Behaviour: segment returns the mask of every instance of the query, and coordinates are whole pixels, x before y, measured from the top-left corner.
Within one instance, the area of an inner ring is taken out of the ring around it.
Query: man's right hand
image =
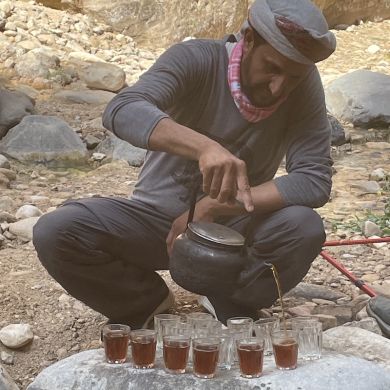
[[[213,144],[201,151],[199,158],[199,167],[203,177],[203,192],[209,195],[211,199],[216,199],[221,203],[235,204],[238,192],[244,205],[247,212],[252,212],[254,208],[245,162],[239,159],[222,146],[217,143]]]
[[[149,139],[149,145],[150,149],[178,155],[190,159],[198,161],[200,170],[203,176],[203,192],[208,195],[213,199],[217,199],[219,203],[225,203],[234,204],[238,192],[246,210],[251,213],[254,209],[245,162],[239,159],[218,143],[204,135],[177,123],[169,118],[163,118],[156,126]]]

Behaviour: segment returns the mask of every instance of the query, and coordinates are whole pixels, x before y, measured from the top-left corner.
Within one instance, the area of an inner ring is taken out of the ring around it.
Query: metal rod
[[[196,204],[198,192],[198,186],[194,187],[193,191],[191,195],[190,204],[190,208],[187,223],[187,227],[193,220]]]
[[[385,243],[390,242],[390,237],[384,237],[380,238],[363,239],[351,240],[345,240],[327,241],[322,245],[324,246],[332,246],[353,245],[365,244],[380,243]]]
[[[377,293],[373,290],[367,285],[366,285],[364,281],[360,280],[354,276],[351,272],[344,267],[344,265],[340,263],[330,255],[330,253],[326,251],[323,251],[319,254],[332,265],[335,267],[351,281],[360,289],[371,297],[373,297],[377,296]]]

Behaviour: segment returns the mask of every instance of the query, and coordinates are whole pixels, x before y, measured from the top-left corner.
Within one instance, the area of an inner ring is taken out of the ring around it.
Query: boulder
[[[16,384],[12,379],[11,377],[4,367],[0,364],[0,389],[3,390],[19,390],[19,388]]]
[[[55,52],[45,47],[40,47],[29,51],[18,58],[15,69],[19,76],[24,77],[30,79],[34,79],[38,77],[48,78],[50,74],[50,70],[58,69],[59,67],[60,61]]]
[[[95,90],[97,91],[83,90],[77,91],[69,90],[65,90],[59,92],[54,95],[55,98],[66,102],[73,103],[84,104],[105,105],[112,100],[115,95],[114,93],[107,91],[103,91]]]
[[[104,90],[114,92],[121,90],[126,84],[126,75],[124,71],[119,66],[112,64],[100,62],[96,62],[87,66],[82,70],[81,75],[81,79],[84,81],[88,88],[95,89]]]
[[[98,153],[106,155],[109,159],[116,160],[123,160],[127,161],[129,165],[133,166],[138,167],[142,165],[144,161],[146,153],[146,150],[136,147],[132,145],[127,142],[120,139],[111,133],[98,147],[96,151]]]
[[[15,215],[16,218],[19,219],[24,219],[34,217],[38,217],[42,215],[43,214],[41,210],[35,206],[31,205],[22,205],[17,211]]]
[[[378,0],[369,0],[371,1],[363,0],[314,0],[314,3],[319,6],[328,22],[331,27],[344,24],[348,25],[355,24],[361,20],[367,21],[368,20],[376,20],[380,19],[382,20],[390,17],[390,9],[388,1]]]
[[[169,375],[164,371],[162,362],[159,358],[155,369],[145,371],[134,369],[130,363],[119,365],[110,365],[104,362],[104,350],[90,350],[67,358],[43,370],[26,390],[98,389],[103,390],[128,390],[132,389],[145,390],[167,390],[171,389],[190,390],[198,389],[203,390],[223,390],[276,389],[290,390],[303,389],[330,390],[361,389],[365,388],[379,390],[389,389],[390,383],[390,372],[375,364],[358,358],[335,355],[326,355],[321,359],[310,363],[304,362],[300,363],[298,369],[290,371],[280,371],[275,368],[273,357],[266,357],[264,375],[260,378],[248,380],[241,378],[237,369],[220,371],[213,380],[206,381],[195,377],[189,372],[183,375]]]
[[[34,101],[30,97],[25,94],[21,92],[14,92],[2,89],[0,91],[0,139],[2,139],[6,134],[8,130],[18,124],[25,116],[29,115],[33,112],[34,108]],[[4,161],[0,155],[0,168],[3,160],[3,164]]]
[[[50,166],[63,167],[75,166],[86,163],[87,157],[87,151],[85,146],[79,137],[69,125],[58,117],[33,115],[23,119],[21,123],[10,130],[6,136],[0,142],[0,152],[19,161],[27,163],[43,163]]]
[[[33,234],[33,228],[39,219],[39,217],[29,217],[31,218],[26,218],[16,222],[10,224],[9,227],[9,232],[13,234],[18,237],[24,241],[28,242],[32,240]]]
[[[390,76],[383,74],[366,70],[358,70],[345,75],[332,82],[326,89],[326,101],[328,110],[337,117],[350,122],[355,126],[359,126],[367,128],[374,127],[387,127],[390,123],[390,106],[388,102],[390,101]]]
[[[356,327],[341,326],[325,331],[323,335],[323,345],[326,349],[363,358],[367,360],[374,361],[390,369],[390,340],[370,331]]]

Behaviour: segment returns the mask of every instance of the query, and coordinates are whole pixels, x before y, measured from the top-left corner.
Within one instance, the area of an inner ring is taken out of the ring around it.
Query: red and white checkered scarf
[[[282,99],[270,107],[262,108],[252,105],[249,99],[241,90],[241,83],[240,70],[243,51],[243,46],[244,42],[242,38],[235,46],[229,58],[228,73],[228,81],[232,96],[242,116],[249,122],[256,123],[267,118],[275,112],[279,106],[286,99]]]

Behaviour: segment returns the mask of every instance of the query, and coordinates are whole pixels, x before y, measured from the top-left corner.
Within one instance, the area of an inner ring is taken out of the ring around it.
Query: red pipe
[[[377,293],[373,290],[367,285],[366,285],[364,281],[358,279],[340,263],[335,259],[326,251],[323,251],[319,254],[332,265],[335,267],[342,273],[360,289],[371,297],[373,297],[377,296]]]
[[[322,245],[324,246],[332,246],[351,245],[366,244],[377,243],[381,243],[390,242],[390,237],[385,237],[381,238],[362,239],[354,240],[345,240],[327,241]]]

